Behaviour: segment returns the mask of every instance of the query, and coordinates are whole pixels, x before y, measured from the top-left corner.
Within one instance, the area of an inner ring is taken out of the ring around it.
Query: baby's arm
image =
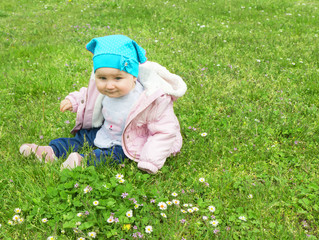
[[[178,121],[174,113],[173,107],[173,103],[170,96],[165,95],[160,98],[156,100],[157,106],[153,107],[149,115],[153,115],[149,122],[147,127],[150,133],[146,143],[145,144],[140,155],[140,161],[138,164],[138,168],[149,173],[156,173],[163,166],[165,162],[167,157],[169,157],[177,135],[180,130],[179,126]]]

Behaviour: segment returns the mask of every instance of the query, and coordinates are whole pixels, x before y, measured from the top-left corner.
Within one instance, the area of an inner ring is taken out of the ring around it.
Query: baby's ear
[[[137,78],[138,77],[133,76],[133,81],[136,82]]]

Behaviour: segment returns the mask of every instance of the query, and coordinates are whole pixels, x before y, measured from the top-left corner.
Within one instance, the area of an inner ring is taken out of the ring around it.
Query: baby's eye
[[[121,80],[123,78],[121,77],[116,77],[116,80]]]

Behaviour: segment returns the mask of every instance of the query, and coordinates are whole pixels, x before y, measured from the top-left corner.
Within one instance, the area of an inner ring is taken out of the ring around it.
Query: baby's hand
[[[73,110],[72,105],[73,104],[69,101],[71,100],[65,99],[62,101],[61,100],[60,106],[60,110],[61,112],[65,112],[67,110],[71,111]]]

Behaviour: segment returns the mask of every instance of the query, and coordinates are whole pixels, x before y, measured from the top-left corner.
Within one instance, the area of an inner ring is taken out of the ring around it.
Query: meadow
[[[188,239],[319,239],[319,176],[318,164],[319,127],[318,123],[319,63],[319,2],[314,0],[149,0],[111,0],[107,1],[63,0],[12,0],[0,2],[0,200],[0,239]],[[75,122],[75,114],[59,112],[59,103],[69,93],[87,85],[92,67],[92,55],[84,47],[92,38],[113,34],[123,34],[129,36],[146,49],[148,60],[157,62],[184,79],[188,87],[186,94],[175,102],[174,108],[181,125],[183,148],[178,155],[170,157],[162,169],[154,176],[138,170],[135,162],[127,160],[122,165],[79,168],[59,171],[63,159],[47,164],[39,162],[35,156],[24,158],[19,153],[20,144],[27,143],[48,144],[52,139],[69,136]]]

